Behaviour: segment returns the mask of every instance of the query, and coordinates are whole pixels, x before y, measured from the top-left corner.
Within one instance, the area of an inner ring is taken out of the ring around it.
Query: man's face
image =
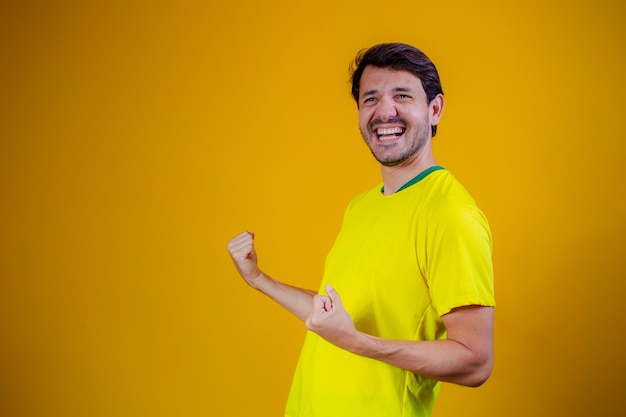
[[[359,126],[363,137],[375,158],[384,166],[395,166],[411,160],[416,157],[424,146],[431,138],[431,122],[437,123],[432,117],[433,112],[427,101],[426,95],[421,82],[417,77],[407,71],[368,66],[364,69],[360,82],[359,109]]]

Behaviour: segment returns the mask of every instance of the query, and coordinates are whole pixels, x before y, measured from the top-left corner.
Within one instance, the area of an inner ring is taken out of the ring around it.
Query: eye
[[[376,101],[375,97],[366,97],[368,98],[364,98],[362,102],[363,104],[367,104],[374,103]]]

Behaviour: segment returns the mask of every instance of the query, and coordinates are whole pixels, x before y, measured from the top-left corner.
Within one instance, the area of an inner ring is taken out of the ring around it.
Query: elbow
[[[461,383],[461,385],[464,385],[468,387],[475,388],[482,386],[489,378],[491,374],[493,365],[493,361],[489,358],[482,363],[477,365],[472,372],[467,375]]]
[[[483,371],[477,372],[472,375],[468,379],[466,384],[462,384],[472,388],[477,388],[481,386],[487,381],[491,374],[491,370],[486,370],[488,371]]]

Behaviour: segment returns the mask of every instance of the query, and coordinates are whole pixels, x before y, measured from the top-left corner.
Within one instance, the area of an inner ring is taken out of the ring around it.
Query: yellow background
[[[239,281],[225,249],[229,238],[244,229],[255,230],[263,269],[295,285],[317,288],[326,254],[339,227],[343,209],[352,196],[380,181],[378,169],[358,134],[356,110],[349,94],[347,67],[357,50],[384,41],[412,42],[430,55],[440,69],[447,105],[434,145],[438,161],[457,175],[489,217],[494,237],[497,280],[496,362],[492,378],[479,390],[444,385],[435,416],[567,416],[618,415],[626,406],[624,323],[626,203],[624,199],[626,59],[626,3],[608,0],[540,1],[314,1],[273,0],[237,2],[109,1],[3,2],[0,8],[0,196],[0,416],[280,416],[304,333],[302,324]]]

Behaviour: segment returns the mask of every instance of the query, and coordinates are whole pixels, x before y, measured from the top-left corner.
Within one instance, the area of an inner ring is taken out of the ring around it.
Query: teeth
[[[399,134],[403,133],[403,129],[399,127],[396,127],[392,128],[387,128],[383,129],[383,128],[377,130],[378,135],[380,136],[384,135]]]
[[[389,128],[380,128],[376,130],[377,135],[379,139],[380,140],[384,141],[393,139],[403,134],[405,130],[404,128],[400,127],[393,127]]]

